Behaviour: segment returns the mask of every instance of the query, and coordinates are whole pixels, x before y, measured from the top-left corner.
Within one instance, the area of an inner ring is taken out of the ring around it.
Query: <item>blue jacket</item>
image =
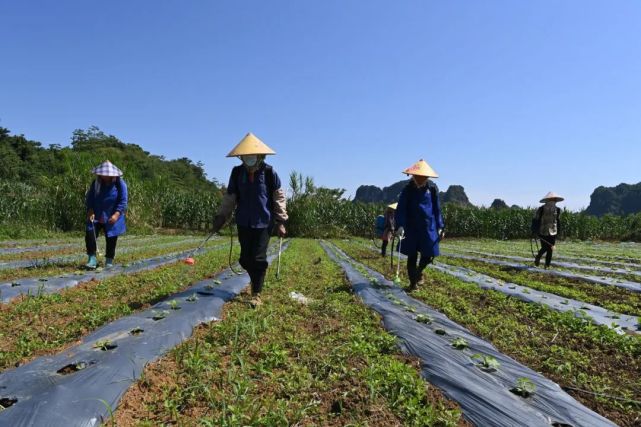
[[[251,179],[246,167],[242,165],[237,166],[233,168],[227,189],[227,193],[236,195],[237,199],[237,205],[235,213],[236,221],[237,225],[244,227],[259,228],[267,228],[271,226],[273,213],[272,215],[273,192],[281,188],[281,182],[277,174],[270,165],[263,163],[258,170],[253,173],[253,179]]]
[[[100,186],[100,191],[96,192],[96,179],[92,182],[86,195],[86,207],[88,212],[92,208],[95,215],[96,221],[104,222],[107,236],[112,237],[118,236],[122,234],[126,231],[125,216],[128,204],[128,192],[126,183],[122,178],[118,178],[113,184]],[[117,211],[121,213],[119,219],[113,225],[108,222],[109,218]],[[87,222],[87,231],[92,231],[93,224]]]
[[[431,182],[419,189],[414,182],[410,181],[402,191],[400,195],[395,216],[396,227],[404,226],[405,238],[401,244],[401,252],[407,256],[418,252],[423,256],[439,256],[438,230],[443,229],[445,225],[441,210],[437,186]]]

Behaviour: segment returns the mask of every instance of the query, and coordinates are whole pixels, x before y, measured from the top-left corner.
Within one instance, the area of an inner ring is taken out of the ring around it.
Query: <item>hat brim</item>
[[[549,198],[544,198],[540,200],[540,203],[544,203],[548,201],[551,201],[560,202],[564,200],[564,198],[560,197],[551,197]]]

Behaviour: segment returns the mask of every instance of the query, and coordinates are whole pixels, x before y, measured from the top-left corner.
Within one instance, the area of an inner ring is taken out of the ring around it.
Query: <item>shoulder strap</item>
[[[266,184],[268,195],[268,204],[269,208],[273,211],[274,207],[274,201],[273,199],[275,190],[275,180],[273,166],[265,164],[265,172]]]
[[[116,205],[120,204],[120,203],[122,200],[122,182],[120,177],[118,177],[116,181],[117,196],[116,201]]]
[[[267,189],[269,193],[270,198],[273,197],[273,194],[276,189],[274,188],[275,186],[275,180],[273,166],[265,164],[265,172]]]
[[[433,211],[437,203],[438,189],[438,188],[435,183],[429,182],[428,183],[428,188],[430,192],[432,204]]]

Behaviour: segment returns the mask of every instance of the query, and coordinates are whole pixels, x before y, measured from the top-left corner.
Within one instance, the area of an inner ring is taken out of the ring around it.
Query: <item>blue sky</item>
[[[68,144],[73,129],[94,126],[170,159],[185,156],[204,163],[209,176],[225,182],[235,161],[224,156],[250,130],[278,152],[270,161],[282,177],[294,169],[314,177],[319,185],[346,188],[352,195],[359,184],[389,185],[402,178],[401,170],[423,157],[440,173],[439,186],[463,184],[473,203],[488,205],[496,196],[520,205],[534,204],[550,189],[565,195],[568,208],[587,207],[591,191],[598,185],[640,182],[641,174],[641,1],[404,1],[394,2],[373,0],[273,1],[28,1],[0,0],[0,125],[44,143]]]

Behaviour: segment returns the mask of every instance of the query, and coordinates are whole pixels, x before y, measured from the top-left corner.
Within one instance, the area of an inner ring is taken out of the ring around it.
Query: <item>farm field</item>
[[[576,265],[626,269],[626,273],[599,272],[603,285],[586,280],[594,271],[553,265],[552,270],[571,273],[571,277],[550,275],[539,269],[518,269],[485,261],[513,257],[528,258],[529,242],[453,238],[442,243],[443,256],[425,272],[425,284],[408,293],[403,259],[398,285],[388,257],[381,257],[371,240],[359,238],[329,240],[293,239],[285,241],[279,278],[276,274],[277,239],[272,239],[272,256],[261,307],[253,310],[247,302],[248,276],[229,270],[229,238],[212,239],[191,267],[179,261],[203,241],[195,236],[153,236],[122,239],[116,261],[123,264],[150,263],[144,269],[120,270],[60,289],[22,295],[0,304],[0,425],[27,425],[35,419],[47,420],[52,425],[81,425],[94,418],[106,425],[382,425],[517,425],[548,425],[546,417],[562,425],[638,425],[641,421],[641,293],[621,283],[641,284],[633,273],[641,261],[641,244],[559,242],[557,255]],[[1,283],[55,278],[78,271],[78,263],[64,258],[82,251],[81,239],[60,239],[46,242],[18,241],[0,244],[0,248],[39,248],[35,251],[0,253],[0,262],[42,259],[63,260],[60,265],[0,269]],[[239,248],[235,241],[231,260],[236,263]],[[73,404],[83,398],[83,411]],[[46,395],[50,405],[37,404]],[[156,264],[158,257],[174,256]]]

